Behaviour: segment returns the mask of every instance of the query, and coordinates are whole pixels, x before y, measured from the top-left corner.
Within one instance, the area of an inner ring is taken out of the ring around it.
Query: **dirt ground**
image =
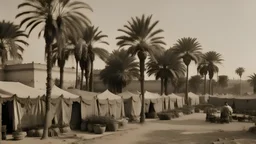
[[[218,140],[221,142],[215,144],[222,144],[224,140],[227,141],[223,144],[256,144],[256,135],[247,132],[248,128],[255,124],[243,122],[233,122],[229,124],[214,124],[205,122],[205,114],[199,113],[201,114],[195,114],[184,116],[180,118],[167,121],[151,120],[147,120],[146,124],[140,125],[136,125],[137,129],[133,130],[123,131],[115,133],[111,135],[106,136],[89,140],[85,140],[84,138],[80,138],[72,139],[73,138],[65,139],[52,139],[45,141],[41,141],[37,139],[28,139],[21,141],[17,142],[7,141],[2,144],[26,144],[30,143],[43,144],[58,144],[62,143],[83,144],[102,144],[100,143],[109,144],[117,143],[128,144],[212,144],[212,142]]]
[[[241,123],[235,122],[228,124],[214,124],[205,122],[205,114],[191,114],[193,115],[184,116],[180,118],[168,121],[154,121],[148,122],[137,130],[129,131],[120,135],[115,135],[106,137],[99,139],[83,141],[77,142],[77,144],[99,144],[103,143],[108,144],[114,143],[131,144],[211,144],[215,141],[220,140],[221,142],[225,140],[225,144],[256,144],[256,135],[247,132],[249,127],[254,125],[251,123]]]

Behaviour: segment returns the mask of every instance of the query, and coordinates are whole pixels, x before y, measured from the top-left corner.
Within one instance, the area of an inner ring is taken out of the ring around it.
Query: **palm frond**
[[[140,17],[135,17],[131,18],[131,21],[127,21],[128,25],[124,25],[124,29],[119,29],[117,30],[125,34],[116,38],[118,40],[117,45],[121,48],[129,48],[128,53],[132,54],[130,55],[134,55],[139,51],[143,51],[147,52],[151,55],[157,51],[161,48],[164,48],[161,46],[165,45],[165,42],[163,41],[163,37],[157,36],[159,34],[163,32],[163,30],[159,29],[155,29],[155,28],[158,23],[158,21],[152,23],[152,15],[148,16],[143,15],[139,18]]]

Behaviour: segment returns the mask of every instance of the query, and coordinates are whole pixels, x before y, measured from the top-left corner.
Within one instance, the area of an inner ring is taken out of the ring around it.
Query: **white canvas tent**
[[[124,107],[126,116],[131,119],[136,120],[140,117],[141,109],[141,100],[140,96],[132,93],[128,91],[126,91],[117,95],[121,96],[124,102]]]
[[[184,103],[184,98],[177,95],[173,93],[168,95],[170,98],[170,100],[174,102],[177,108],[179,108],[183,107]]]
[[[172,101],[170,96],[166,95],[168,96],[165,95],[162,95],[163,99],[163,111],[172,110],[175,108],[175,102]]]
[[[147,91],[146,90],[144,95],[145,97],[145,111],[146,113],[150,112],[150,104],[152,104],[155,112],[157,113],[162,111],[163,109],[163,99],[159,94],[153,93]]]
[[[196,105],[200,104],[200,102],[199,95],[197,95],[191,92],[189,92],[188,95],[190,102],[191,105]]]
[[[25,85],[18,82],[6,82],[0,81],[0,91],[1,101],[4,102],[2,106],[3,110],[2,113],[3,124],[7,125],[7,129],[12,130],[16,130],[19,128],[26,128],[43,124],[44,109],[42,109],[42,104],[41,98],[44,94],[44,92]]]
[[[208,101],[210,96],[209,94],[204,94],[206,95],[201,95],[199,96],[200,104],[204,104],[209,102]]]
[[[55,124],[61,124],[59,125],[66,124],[70,124],[72,112],[72,108],[73,102],[80,102],[80,97],[74,94],[68,92],[59,88],[55,85],[52,87],[51,102],[50,118],[52,121],[53,119]],[[45,103],[43,103],[43,111],[45,108]],[[40,89],[38,90],[42,90],[45,92],[47,91],[44,89]]]
[[[112,93],[108,90],[104,91],[104,92],[97,95],[98,105],[99,111],[99,115],[104,116],[112,116],[117,119],[123,118],[125,116],[124,107],[123,101],[121,97]]]
[[[74,103],[73,105],[72,114],[71,123],[74,127],[79,128],[81,123],[81,120],[84,120],[90,116],[94,115],[98,115],[98,109],[96,99],[96,95],[97,97],[98,93],[90,92],[77,89],[69,89],[65,90],[73,94],[80,96],[80,104]]]

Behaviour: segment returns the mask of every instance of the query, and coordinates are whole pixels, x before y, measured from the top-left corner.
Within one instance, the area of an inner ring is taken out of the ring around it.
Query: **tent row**
[[[80,91],[78,90],[69,90],[73,92],[68,92],[58,88],[57,86],[53,86],[52,93],[50,103],[50,118],[53,124],[70,124],[71,128],[80,127],[81,121],[89,116],[94,115],[100,115],[104,116],[107,115],[112,116],[118,119],[124,117],[124,111],[123,102],[120,96],[115,95],[107,91],[99,94],[86,92],[80,95],[72,93],[80,93],[74,91]],[[45,109],[45,90],[33,88],[17,82],[0,82],[0,101],[2,104],[2,124],[7,126],[7,128],[10,132],[19,128],[27,128],[34,127],[43,126],[44,121]]]
[[[119,119],[125,117],[138,119],[140,117],[141,109],[141,97],[139,93],[132,93],[128,91],[116,95],[107,90],[102,93],[97,93],[84,91],[73,89],[62,90],[56,86],[53,86],[50,104],[51,109],[50,113],[50,117],[52,121],[52,124],[70,124],[71,128],[79,128],[82,120],[86,119],[89,116],[95,115],[106,116],[111,116],[114,118]],[[42,126],[44,122],[45,108],[45,89],[38,89],[27,86],[18,82],[0,82],[0,99],[2,103],[3,114],[2,112],[3,125],[7,125],[7,129],[17,130],[19,128],[28,128],[38,126]],[[145,112],[148,113],[152,111],[155,112],[159,112],[173,109],[183,107],[184,103],[184,97],[173,94],[166,96],[160,96],[159,94],[146,91],[145,94]],[[198,102],[197,100],[193,100],[193,104]],[[195,97],[190,94],[191,99]]]

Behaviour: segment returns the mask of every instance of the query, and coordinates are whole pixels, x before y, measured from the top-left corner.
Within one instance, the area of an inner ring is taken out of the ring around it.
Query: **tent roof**
[[[173,93],[168,95],[170,98],[182,99],[183,98],[179,96]]]
[[[145,98],[151,99],[155,99],[161,97],[161,96],[155,93],[150,92],[146,91],[145,92]]]
[[[119,94],[118,95],[122,97],[124,99],[128,99],[132,97],[139,97],[139,95],[137,95],[128,91],[125,91]]]
[[[44,94],[44,92],[23,84],[18,82],[6,82],[0,81],[0,92],[1,97],[6,98],[14,96],[12,95],[17,95],[17,97],[22,98],[29,98],[27,97],[33,98],[37,98],[39,96],[43,96]]]
[[[105,99],[113,100],[117,100],[121,99],[121,97],[112,93],[108,90],[104,91],[104,92],[97,95],[97,98],[100,100],[107,100]]]
[[[85,99],[92,99],[98,95],[98,93],[85,91],[77,89],[67,89],[65,90],[73,94],[80,96]]]
[[[63,97],[67,99],[72,98],[70,99],[79,98],[79,96],[71,93],[59,88],[55,85],[52,87],[52,93],[51,98],[57,98],[61,96],[62,94],[63,96]],[[44,90],[45,91],[44,89],[40,89],[40,90]]]
[[[190,92],[187,94],[191,97],[195,97],[194,98],[200,97],[199,96],[191,92]]]

